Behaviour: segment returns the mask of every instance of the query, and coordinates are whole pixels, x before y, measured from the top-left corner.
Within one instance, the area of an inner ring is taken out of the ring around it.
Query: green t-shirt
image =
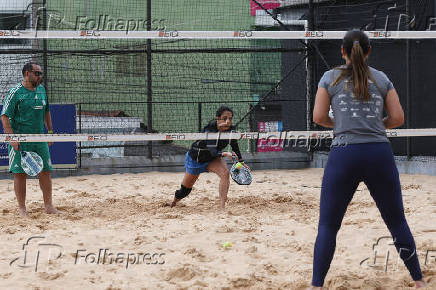
[[[34,91],[26,89],[21,83],[9,90],[7,95],[4,99],[1,115],[5,115],[9,117],[12,129],[15,134],[42,134],[44,129],[44,118],[45,112],[49,111],[49,104],[45,89],[41,84]]]

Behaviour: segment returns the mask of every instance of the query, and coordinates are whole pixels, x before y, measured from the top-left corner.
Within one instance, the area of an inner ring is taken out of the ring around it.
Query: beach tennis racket
[[[244,166],[239,162],[237,162],[234,158],[234,162],[230,170],[230,174],[232,178],[237,184],[242,185],[247,185],[251,184],[252,180],[252,177],[251,172],[248,168]]]
[[[30,176],[36,176],[42,171],[43,167],[43,161],[41,157],[35,152],[24,151],[20,151],[21,159],[21,166],[25,173]]]

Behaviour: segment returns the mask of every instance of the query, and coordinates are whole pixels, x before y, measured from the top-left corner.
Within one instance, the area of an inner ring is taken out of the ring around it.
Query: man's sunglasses
[[[37,76],[41,76],[44,74],[40,71],[30,71],[32,72]]]

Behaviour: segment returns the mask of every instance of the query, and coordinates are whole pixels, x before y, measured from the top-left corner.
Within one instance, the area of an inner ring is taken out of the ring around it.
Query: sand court
[[[87,288],[102,289],[202,289],[303,289],[309,285],[312,271],[313,246],[316,237],[322,169],[280,170],[254,171],[252,186],[239,186],[232,182],[229,191],[229,200],[225,213],[218,209],[218,178],[213,174],[202,174],[191,195],[173,208],[168,207],[184,173],[165,173],[157,172],[138,174],[94,175],[53,179],[54,203],[63,213],[59,216],[46,215],[43,210],[42,196],[37,180],[28,180],[28,210],[31,218],[24,220],[18,216],[12,180],[0,180],[2,187],[0,225],[2,233],[0,273],[0,286],[10,289],[83,289]],[[397,261],[398,257],[387,230],[365,186],[361,183],[349,207],[338,235],[336,254],[324,285],[330,289],[412,289],[414,285],[401,261]],[[436,227],[434,221],[436,214],[436,177],[420,175],[401,175],[405,212],[419,251],[419,259],[429,289],[436,288]]]

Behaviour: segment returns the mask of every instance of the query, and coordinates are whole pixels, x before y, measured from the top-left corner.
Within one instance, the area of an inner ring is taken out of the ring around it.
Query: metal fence
[[[153,102],[153,106],[156,110],[153,117],[154,125],[152,130],[147,129],[147,114],[149,103],[145,102],[119,102],[99,104],[93,103],[76,103],[77,110],[76,125],[78,133],[105,134],[131,134],[152,132],[156,133],[161,132],[165,133],[178,132],[201,132],[204,126],[215,119],[215,114],[218,107],[224,104],[232,108],[234,112],[233,124],[237,126],[237,131],[243,132],[274,131],[280,131],[284,129],[282,120],[289,107],[306,100],[276,100],[268,102],[254,101],[236,101],[223,103],[218,101],[212,102]],[[81,142],[78,147],[79,160],[84,156],[93,157],[112,157],[135,156],[159,157],[159,156],[184,154],[192,141],[139,141],[137,142],[102,142],[98,143],[86,142]],[[243,152],[254,152],[258,150],[257,140],[240,140],[240,147]]]

